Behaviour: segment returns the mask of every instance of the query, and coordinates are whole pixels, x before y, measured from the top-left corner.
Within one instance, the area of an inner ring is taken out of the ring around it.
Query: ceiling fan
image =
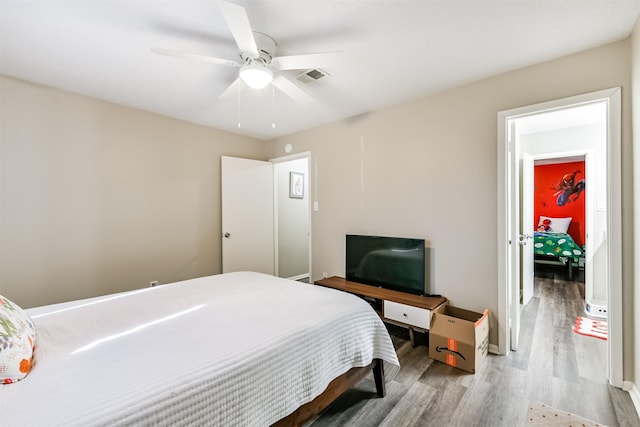
[[[240,68],[238,77],[218,98],[224,98],[236,90],[241,81],[255,89],[261,89],[271,84],[299,103],[306,104],[312,101],[311,97],[288,78],[277,71],[309,69],[329,66],[343,53],[339,51],[316,53],[288,56],[275,56],[277,45],[274,39],[266,34],[252,30],[246,11],[242,6],[224,1],[218,1],[218,6],[232,34],[239,49],[239,61],[155,47],[151,48],[152,52],[158,54],[202,61],[220,65]]]

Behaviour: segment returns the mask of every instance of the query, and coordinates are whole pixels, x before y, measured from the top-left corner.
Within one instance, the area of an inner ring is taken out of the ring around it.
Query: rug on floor
[[[583,335],[595,337],[603,340],[607,340],[607,322],[602,320],[596,320],[584,317],[578,316],[575,323],[574,328],[574,332]]]
[[[607,426],[567,412],[561,411],[544,404],[534,402],[530,402],[528,407],[527,420],[527,426],[579,427],[607,427]]]

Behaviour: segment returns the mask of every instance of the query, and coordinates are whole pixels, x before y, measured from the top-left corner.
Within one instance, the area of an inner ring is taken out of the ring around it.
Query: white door
[[[507,138],[508,148],[508,172],[507,187],[508,211],[507,222],[509,247],[507,256],[508,260],[508,296],[510,319],[510,349],[514,351],[517,350],[519,336],[520,320],[520,259],[520,192],[519,159],[516,137],[516,124],[515,120],[508,120]]]
[[[222,273],[237,271],[251,271],[274,274],[274,219],[273,164],[269,162],[222,156],[221,165],[222,243]]]
[[[533,296],[534,288],[534,243],[533,239],[534,227],[533,209],[534,177],[534,165],[532,157],[527,153],[522,153],[522,193],[521,204],[522,208],[521,215],[520,233],[522,265],[521,263],[522,281],[522,304],[526,306]]]

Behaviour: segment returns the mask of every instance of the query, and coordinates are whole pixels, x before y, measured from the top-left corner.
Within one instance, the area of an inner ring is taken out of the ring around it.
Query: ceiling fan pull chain
[[[237,127],[241,129],[241,84],[237,84]]]
[[[272,84],[271,86],[272,90],[272,128],[274,129],[276,128],[275,107],[275,88]]]

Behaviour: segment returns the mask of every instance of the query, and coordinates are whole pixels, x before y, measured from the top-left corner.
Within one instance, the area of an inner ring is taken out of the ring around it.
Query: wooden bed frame
[[[347,390],[352,388],[372,370],[373,372],[377,395],[380,397],[384,397],[386,393],[383,361],[380,359],[375,359],[368,367],[352,368],[344,374],[334,379],[327,387],[324,392],[311,401],[301,406],[288,416],[273,424],[272,427],[294,427],[301,426],[323,411],[325,409]]]

